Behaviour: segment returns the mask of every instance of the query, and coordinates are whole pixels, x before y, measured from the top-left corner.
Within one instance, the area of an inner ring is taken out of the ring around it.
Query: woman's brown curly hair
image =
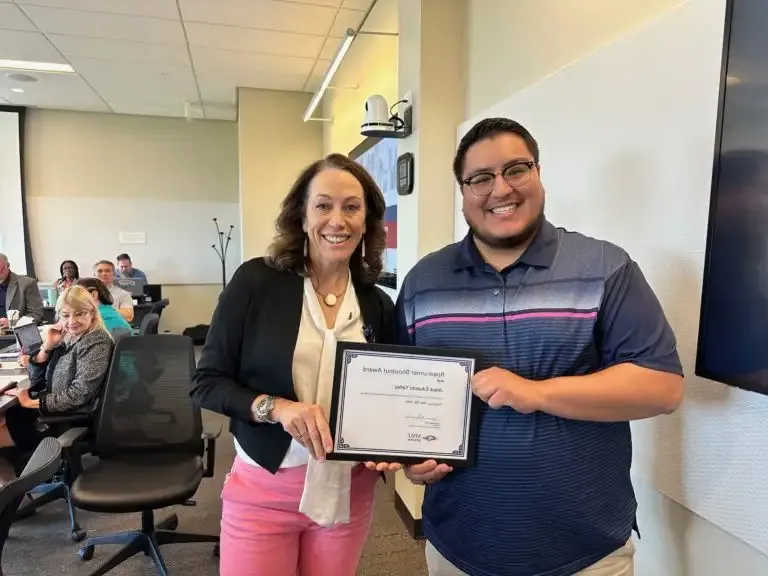
[[[363,188],[366,213],[366,232],[360,244],[352,254],[349,266],[353,280],[365,283],[374,283],[380,275],[383,265],[383,254],[386,247],[386,231],[384,225],[384,217],[386,206],[383,194],[372,177],[361,165],[341,154],[331,154],[304,169],[281,204],[281,209],[276,221],[277,233],[275,239],[268,249],[267,262],[277,269],[302,274],[306,273],[308,262],[304,255],[304,250],[306,234],[303,229],[309,195],[309,188],[314,176],[326,169],[336,169],[346,171],[356,178]],[[362,243],[365,243],[365,258],[362,257]]]

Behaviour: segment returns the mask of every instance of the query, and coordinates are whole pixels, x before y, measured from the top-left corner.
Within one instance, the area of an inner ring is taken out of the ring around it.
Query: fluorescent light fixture
[[[75,73],[74,69],[69,64],[64,64],[41,62],[0,59],[0,69],[8,69],[30,71],[60,73]]]
[[[310,102],[306,110],[303,118],[304,122],[308,121],[322,98],[323,95],[341,64],[357,33],[352,29],[347,29],[344,37],[319,87]]]
[[[14,93],[17,93],[21,94],[25,93],[25,90],[21,88],[11,88],[10,91]]]

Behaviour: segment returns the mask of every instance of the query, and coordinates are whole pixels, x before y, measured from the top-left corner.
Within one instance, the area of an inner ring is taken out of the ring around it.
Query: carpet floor
[[[118,550],[117,546],[97,547],[93,559],[88,562],[81,561],[76,554],[80,545],[70,541],[66,508],[63,502],[56,502],[45,507],[29,518],[15,523],[12,527],[2,555],[2,572],[7,576],[56,576],[87,575]],[[372,528],[358,572],[358,576],[423,576],[427,573],[424,559],[423,542],[414,541],[405,530],[394,508],[392,487],[379,482]],[[197,507],[178,507],[157,512],[156,520],[160,520],[175,512],[179,518],[179,531],[217,534],[219,530],[221,485],[234,457],[232,438],[226,430],[226,419],[206,412],[205,419],[221,422],[225,429],[217,444],[216,473],[214,478],[204,480],[195,498]],[[218,574],[218,563],[212,552],[213,548],[211,544],[167,545],[163,550],[170,573],[188,576],[212,576]],[[139,529],[139,515],[107,515],[78,511],[79,524],[92,535]],[[150,559],[142,555],[135,557],[109,573],[114,576],[151,576],[156,573]]]

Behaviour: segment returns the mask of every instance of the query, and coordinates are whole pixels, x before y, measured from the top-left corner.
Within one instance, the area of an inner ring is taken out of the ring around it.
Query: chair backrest
[[[139,334],[144,335],[152,335],[158,333],[160,316],[155,313],[148,313],[142,320],[139,330]]]
[[[154,303],[153,303],[150,309],[150,313],[158,314],[158,316],[162,315],[163,309],[169,305],[169,299],[163,299],[159,301]]]
[[[133,330],[129,328],[118,327],[111,330],[111,335],[116,345],[122,338],[134,335],[133,334]]]
[[[50,480],[59,468],[61,464],[61,446],[55,437],[45,437],[36,449],[19,477],[6,483],[0,487],[0,575],[2,575],[2,550],[7,539],[10,527],[15,519],[17,510],[27,492],[44,482]]]
[[[135,452],[180,452],[203,455],[201,410],[192,401],[188,392],[195,365],[194,348],[191,338],[182,335],[165,334],[161,335],[140,335],[122,339],[116,346],[112,366],[106,383],[96,425],[94,450],[103,459],[115,454]]]

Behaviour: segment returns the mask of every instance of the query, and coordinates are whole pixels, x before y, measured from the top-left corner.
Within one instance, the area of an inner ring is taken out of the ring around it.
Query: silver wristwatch
[[[271,417],[275,405],[276,397],[271,395],[264,398],[258,402],[254,410],[254,420],[258,423],[265,423],[274,424],[275,422]]]

